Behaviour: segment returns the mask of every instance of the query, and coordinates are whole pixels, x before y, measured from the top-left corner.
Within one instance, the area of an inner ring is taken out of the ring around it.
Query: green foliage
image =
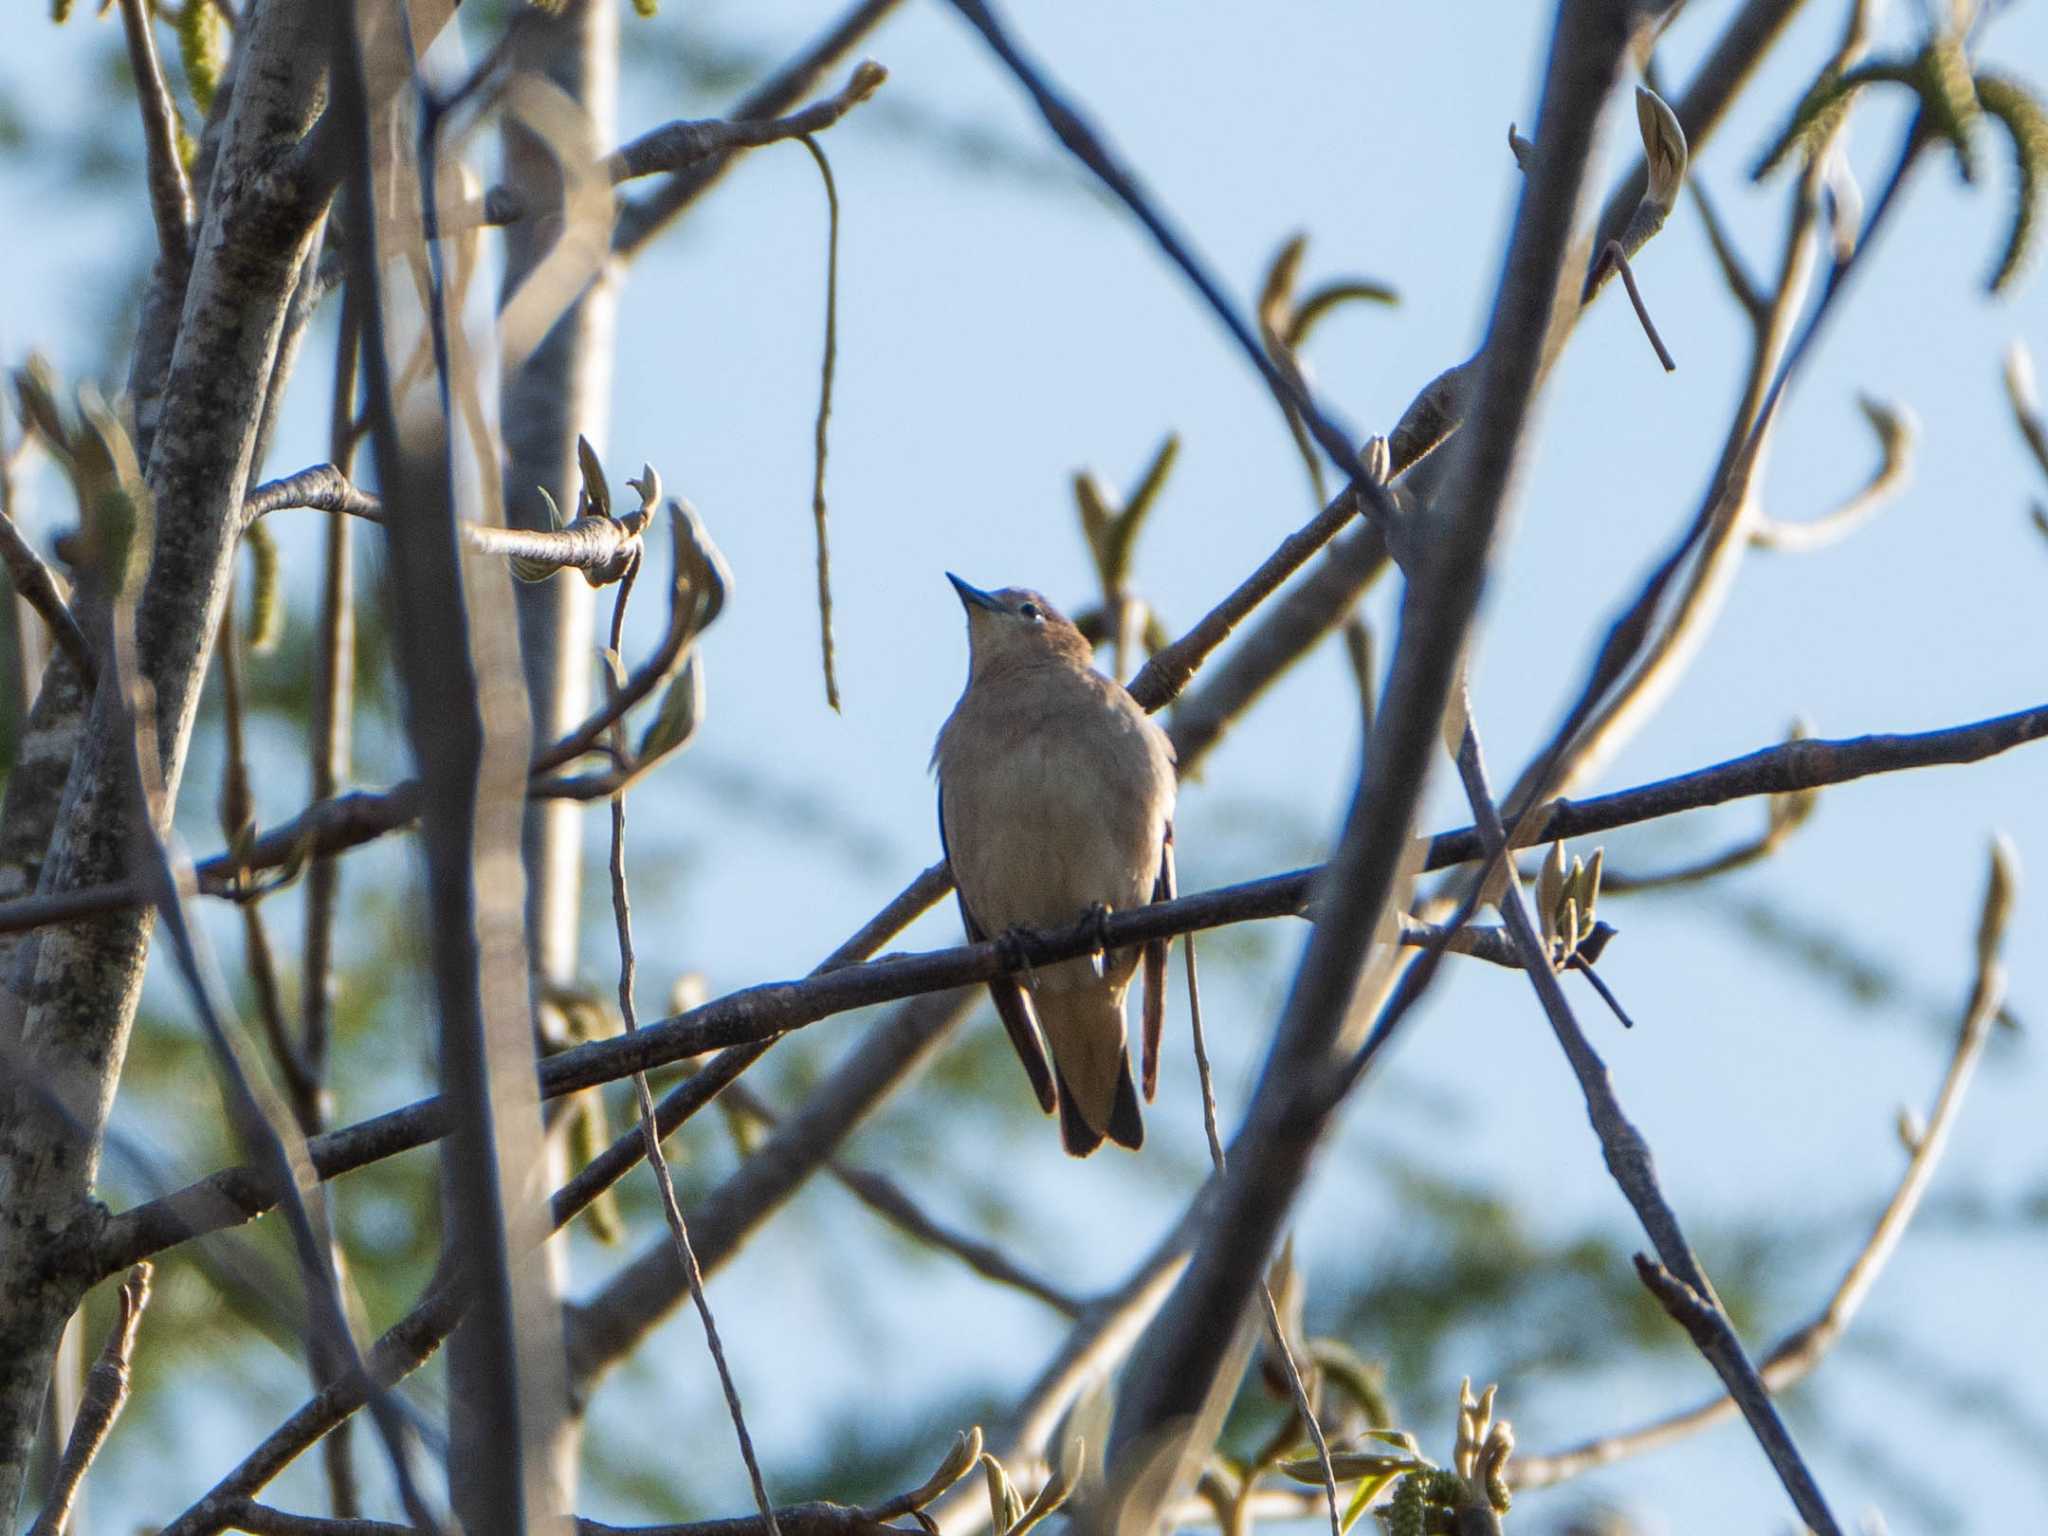
[[[243,538],[250,560],[250,600],[246,638],[251,656],[269,656],[275,652],[282,640],[285,624],[285,606],[280,558],[276,539],[262,520],[251,523]]]
[[[226,65],[229,41],[224,20],[211,0],[186,0],[178,14],[177,31],[181,62],[192,97],[202,116],[209,114]]]
[[[2006,244],[1987,285],[1992,294],[2003,294],[2012,287],[2033,254],[2041,222],[2042,183],[2048,179],[2048,109],[2028,86],[2007,76],[1987,72],[1976,77],[1976,94],[1983,113],[2004,127],[2013,145],[2016,177],[2014,218]]]

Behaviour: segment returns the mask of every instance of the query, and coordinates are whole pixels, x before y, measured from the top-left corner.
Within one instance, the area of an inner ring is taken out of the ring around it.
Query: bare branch
[[[1285,415],[1295,412],[1322,449],[1353,483],[1356,494],[1383,520],[1397,515],[1392,500],[1358,455],[1358,438],[1330,417],[1296,376],[1275,362],[1189,245],[1179,235],[1084,115],[1026,58],[984,0],[953,0],[954,7],[982,36],[991,50],[1027,91],[1059,141],[1124,204],[1196,290],[1268,386]]]
[[[1035,1297],[1063,1315],[1077,1317],[1087,1304],[1017,1262],[992,1243],[960,1232],[926,1212],[890,1175],[834,1156],[827,1161],[826,1170],[862,1203],[915,1240],[956,1257],[985,1278]],[[734,1081],[723,1089],[723,1102],[749,1120],[771,1129],[780,1123],[780,1117],[745,1085]]]
[[[179,119],[157,55],[149,7],[145,0],[119,0],[129,60],[142,117],[148,188],[162,258],[171,274],[188,273],[192,258],[194,199],[178,150]]]
[[[1204,1427],[1228,1399],[1238,1326],[1334,1108],[1344,1036],[1368,951],[1402,878],[1417,800],[1484,581],[1531,409],[1559,324],[1576,309],[1577,273],[1567,278],[1573,228],[1602,109],[1617,82],[1632,27],[1622,8],[1570,0],[1561,8],[1547,68],[1541,122],[1544,147],[1526,184],[1481,360],[1474,414],[1428,557],[1413,575],[1387,689],[1340,842],[1323,880],[1316,925],[1230,1162],[1216,1217],[1120,1390],[1111,1447],[1112,1479],[1133,1478],[1139,1460],[1171,1455],[1142,1491],[1129,1482],[1115,1488],[1113,1515],[1149,1524],[1208,1447]],[[1171,1432],[1176,1449],[1155,1438]]]
[[[732,121],[756,121],[776,118],[792,111],[822,75],[895,10],[899,0],[860,0],[835,26],[808,49],[738,102],[727,116]],[[736,159],[739,151],[729,150],[712,156],[677,174],[640,199],[626,204],[619,212],[612,237],[613,254],[629,260],[689,204],[723,175]]]
[[[1947,1070],[1925,1131],[1917,1137],[1893,1196],[1826,1304],[1813,1318],[1781,1339],[1759,1363],[1762,1381],[1774,1394],[1783,1391],[1815,1369],[1849,1326],[1897,1248],[1933,1176],[2000,1008],[2005,978],[1998,951],[2009,925],[2014,879],[2010,848],[2001,840],[1993,846],[1992,866],[1980,919],[1977,970]],[[1554,1454],[1517,1458],[1508,1475],[1516,1488],[1543,1488],[1686,1437],[1733,1414],[1736,1404],[1726,1396],[1632,1430],[1599,1438]]]
[[[594,512],[579,516],[565,526],[551,530],[527,529],[465,521],[459,524],[466,547],[478,554],[502,556],[552,568],[580,570],[593,587],[621,581],[627,568],[639,558],[652,512],[644,508],[617,518]],[[382,502],[355,487],[338,469],[328,463],[258,486],[244,506],[244,518],[250,521],[278,510],[302,508],[352,516],[383,525]]]
[[[151,1295],[152,1266],[143,1261],[132,1268],[120,1289],[117,1315],[100,1355],[92,1369],[46,1503],[27,1536],[63,1536],[81,1483],[127,1400],[130,1386],[130,1364],[141,1319]]]
[[[606,171],[613,184],[644,176],[681,171],[735,151],[804,138],[828,130],[855,106],[867,100],[887,80],[887,70],[872,60],[861,62],[839,92],[787,116],[766,119],[741,117],[694,122],[678,121],[659,127],[625,145],[606,160]]]
[[[663,1212],[702,1327],[767,1536],[782,1536],[757,1458],[736,1385],[705,1290],[703,1278],[656,1127],[656,1108],[644,1070],[631,1074],[646,1157],[657,1180]],[[637,963],[633,938],[630,894],[625,860],[627,817],[624,790],[611,798],[611,838],[609,868],[620,963],[618,994],[621,1016],[628,1038],[639,1030],[635,997]],[[626,607],[633,584],[630,572],[622,585],[614,608],[609,655],[616,665]],[[623,723],[613,727],[619,750],[624,751]]]
[[[1655,1245],[1661,1265],[1638,1254],[1637,1267],[1645,1281],[1680,1321],[1727,1387],[1807,1526],[1822,1536],[1840,1536],[1840,1528],[1685,1237],[1659,1185],[1648,1143],[1621,1109],[1606,1068],[1579,1028],[1526,904],[1507,845],[1508,835],[1486,781],[1479,742],[1468,715],[1457,756],[1459,770],[1490,855],[1506,874],[1498,903],[1539,999],[1579,1084],[1609,1170]]]
[[[70,658],[89,691],[97,681],[97,659],[55,575],[4,507],[0,507],[0,561],[5,563],[13,588],[47,625],[57,646]]]

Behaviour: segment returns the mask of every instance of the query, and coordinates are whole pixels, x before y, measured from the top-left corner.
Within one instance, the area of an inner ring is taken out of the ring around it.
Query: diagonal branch
[[[71,659],[88,691],[97,683],[97,659],[74,612],[64,595],[56,576],[6,510],[0,507],[0,563],[4,563],[15,592],[43,619],[58,647]]]
[[[178,287],[192,260],[194,198],[178,150],[179,125],[176,107],[163,74],[154,39],[150,9],[145,0],[119,0],[130,67],[134,80],[142,117],[148,187],[161,256],[169,273],[178,274]]]
[[[1549,58],[1539,129],[1545,147],[1526,183],[1479,369],[1475,411],[1453,469],[1442,521],[1407,595],[1385,703],[1368,743],[1364,767],[1338,848],[1320,886],[1324,902],[1222,1185],[1218,1210],[1174,1294],[1152,1328],[1119,1394],[1110,1452],[1116,1509],[1098,1515],[1149,1523],[1208,1446],[1199,1428],[1230,1394],[1233,1340],[1337,1102],[1329,1093],[1368,949],[1397,891],[1437,729],[1467,641],[1534,399],[1560,316],[1576,308],[1573,229],[1603,110],[1616,85],[1632,28],[1627,6],[1567,0],[1560,12]],[[1142,1460],[1165,1471],[1141,1492],[1128,1482]],[[1171,1449],[1178,1469],[1157,1461]]]
[[[100,1355],[91,1370],[50,1493],[28,1536],[64,1536],[81,1482],[129,1396],[131,1360],[141,1319],[151,1295],[152,1268],[146,1261],[133,1267],[119,1291],[117,1315]]]
[[[1698,1348],[1724,1382],[1806,1524],[1821,1536],[1840,1536],[1840,1528],[1685,1237],[1659,1185],[1649,1145],[1618,1104],[1607,1069],[1578,1026],[1523,897],[1513,860],[1507,857],[1508,834],[1487,782],[1477,735],[1468,718],[1457,754],[1458,768],[1490,854],[1506,875],[1498,901],[1539,999],[1579,1084],[1608,1168],[1646,1230],[1662,1262],[1655,1264],[1638,1254],[1636,1264],[1646,1283],[1684,1323]]]
[[[1925,1130],[1914,1140],[1908,1161],[1890,1201],[1825,1305],[1815,1317],[1780,1340],[1759,1364],[1761,1379],[1772,1392],[1781,1392],[1813,1371],[1850,1325],[1898,1246],[1934,1174],[2001,1005],[2006,975],[1998,955],[2009,923],[2016,880],[2011,849],[2001,838],[1992,849],[1990,875],[1980,917],[1976,974],[1947,1070]],[[1693,1409],[1664,1417],[1640,1428],[1544,1456],[1517,1456],[1507,1476],[1517,1489],[1547,1487],[1617,1461],[1673,1443],[1726,1418],[1736,1410],[1733,1398],[1723,1396]]]
[[[1080,110],[1054,87],[1047,76],[1026,58],[985,0],[953,0],[954,6],[1025,89],[1058,139],[1130,210],[1165,255],[1186,277],[1269,387],[1285,415],[1299,419],[1380,518],[1390,520],[1398,515],[1390,498],[1359,455],[1357,436],[1332,419],[1305,388],[1300,378],[1275,363],[1196,254]]]

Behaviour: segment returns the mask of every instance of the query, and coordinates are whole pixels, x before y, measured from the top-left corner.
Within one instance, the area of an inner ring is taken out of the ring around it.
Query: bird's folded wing
[[[1051,1114],[1057,1105],[1051,1068],[1028,1000],[1015,977],[1005,975],[991,979],[987,984],[993,1003],[1044,1113]],[[978,943],[989,937],[976,920],[956,881],[956,898],[969,942]],[[945,832],[944,795],[941,783],[939,819],[942,849],[951,860]]]
[[[1156,1092],[1159,1053],[1164,1019],[1167,968],[1171,940],[1162,939],[1148,942],[1143,949],[1143,991],[1141,1040],[1142,1088],[1146,1102],[1152,1102]],[[1169,824],[1162,846],[1160,868],[1152,896],[1154,902],[1174,900],[1177,885],[1171,826]]]

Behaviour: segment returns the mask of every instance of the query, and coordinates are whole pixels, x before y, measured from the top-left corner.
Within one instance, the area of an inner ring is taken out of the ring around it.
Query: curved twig
[[[1801,554],[1829,546],[1857,529],[1905,488],[1911,479],[1918,424],[1912,412],[1863,395],[1857,403],[1879,439],[1881,461],[1866,483],[1831,511],[1809,522],[1785,523],[1757,514],[1750,523],[1748,537],[1753,546]]]

